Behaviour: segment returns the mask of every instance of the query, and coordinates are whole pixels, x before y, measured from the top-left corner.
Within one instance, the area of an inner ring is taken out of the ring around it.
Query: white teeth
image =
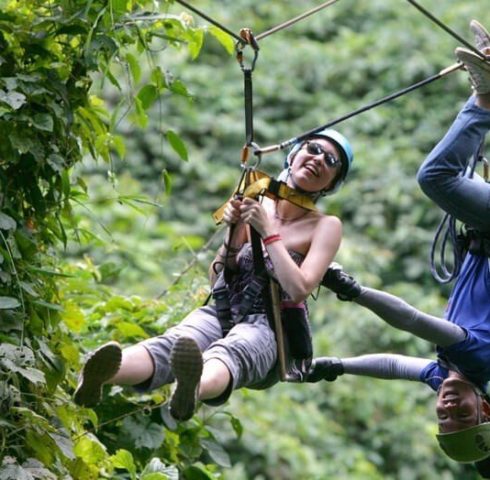
[[[304,167],[314,175],[318,177],[319,175],[315,168],[314,168],[310,165],[305,165]]]
[[[449,401],[457,400],[458,399],[458,395],[451,393],[447,393],[449,394],[444,395],[444,400]]]

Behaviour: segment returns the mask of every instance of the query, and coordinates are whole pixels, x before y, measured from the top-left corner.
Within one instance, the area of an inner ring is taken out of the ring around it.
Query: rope
[[[186,2],[182,0],[176,0],[176,2],[181,4],[201,17],[222,30],[227,33],[238,41],[238,42],[243,43],[243,39],[239,36],[227,28],[202,12],[194,7],[190,5]]]
[[[330,0],[290,20],[276,26],[260,34],[255,37],[257,41],[265,37],[283,29],[287,28],[292,25],[333,4],[339,0]]]
[[[406,0],[432,21],[456,39],[481,58],[481,59],[486,60],[486,56],[453,30],[420,5],[414,0]]]
[[[458,62],[442,70],[436,74],[401,90],[393,93],[358,109],[357,109],[321,126],[315,128],[307,132],[278,144],[258,149],[253,153],[257,154],[270,153],[275,151],[282,150],[315,134],[326,128],[329,128],[335,125],[380,105],[404,95],[443,77],[459,69],[463,68],[463,64]]]
[[[458,251],[456,239],[457,237],[455,219],[448,213],[446,213],[440,223],[434,236],[430,251],[430,270],[433,277],[438,283],[445,284],[450,282],[459,275],[462,262],[461,252]],[[449,240],[452,247],[452,267],[450,267],[446,261],[446,252]],[[436,251],[439,240],[440,242],[439,265],[436,262]]]
[[[464,235],[458,235],[456,224],[456,218],[450,214],[446,212],[437,229],[432,242],[430,253],[430,267],[431,273],[435,280],[442,284],[446,284],[450,282],[459,275],[466,251],[466,247],[461,242]],[[485,143],[483,139],[473,157],[469,159],[468,163],[464,170],[466,176],[472,178],[478,161],[484,161],[483,149]],[[452,261],[450,265],[446,260],[446,251],[449,244],[452,248]],[[439,266],[436,262],[436,248],[440,241]]]

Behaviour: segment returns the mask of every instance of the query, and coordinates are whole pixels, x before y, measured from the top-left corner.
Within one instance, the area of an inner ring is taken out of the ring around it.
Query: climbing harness
[[[286,200],[307,210],[314,211],[318,208],[308,195],[303,194],[290,187],[284,182],[276,179],[259,170],[249,168],[244,170],[244,174],[239,184],[232,197],[240,196],[255,199],[264,196],[273,199]],[[213,218],[218,225],[222,222],[224,210],[228,202],[227,201],[213,213]]]

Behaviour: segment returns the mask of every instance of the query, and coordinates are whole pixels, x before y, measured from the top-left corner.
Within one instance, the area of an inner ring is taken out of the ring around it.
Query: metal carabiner
[[[240,37],[244,40],[238,42],[235,44],[236,58],[242,70],[246,70],[247,69],[244,64],[244,59],[243,50],[245,46],[250,45],[254,52],[254,56],[252,60],[250,68],[247,70],[253,71],[255,67],[256,62],[258,58],[258,53],[260,48],[252,32],[249,28],[242,28],[240,31]]]
[[[254,142],[252,142],[243,146],[241,152],[241,161],[242,167],[246,166],[248,162],[250,149],[253,149],[253,153],[256,159],[255,164],[246,168],[250,168],[254,170],[258,168],[261,162],[262,158],[262,153],[260,148],[258,144]]]

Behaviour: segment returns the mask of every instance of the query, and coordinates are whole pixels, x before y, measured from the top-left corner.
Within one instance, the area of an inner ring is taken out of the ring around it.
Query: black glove
[[[311,383],[315,383],[322,380],[331,381],[329,382],[336,380],[338,376],[342,375],[344,372],[344,368],[340,359],[336,357],[319,357],[314,359],[306,376],[305,381]]]
[[[360,295],[361,291],[361,287],[357,281],[351,276],[342,270],[341,265],[334,263],[328,268],[320,284],[337,294],[337,298],[344,301],[350,301]]]

